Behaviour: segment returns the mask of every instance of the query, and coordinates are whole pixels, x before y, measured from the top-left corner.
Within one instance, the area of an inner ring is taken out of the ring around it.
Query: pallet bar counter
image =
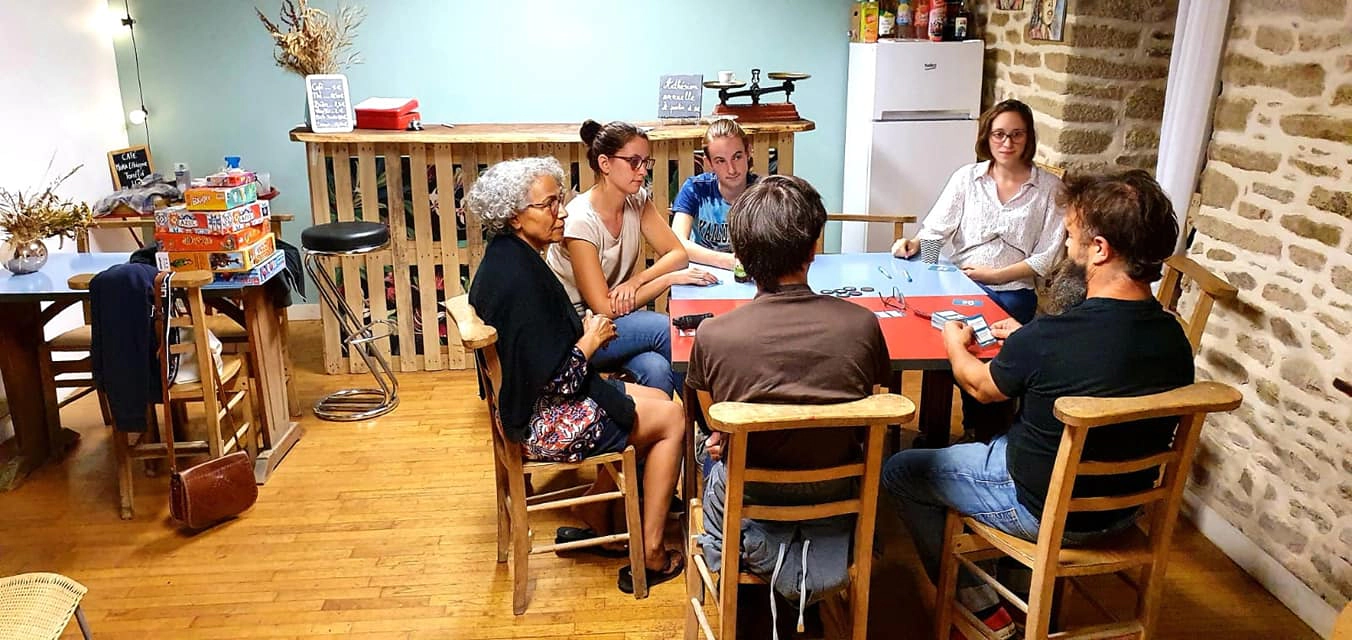
[[[364,130],[318,134],[301,127],[290,132],[291,140],[305,143],[313,223],[361,220],[388,222],[391,232],[391,251],[333,261],[334,275],[349,306],[358,313],[367,310],[367,321],[390,320],[397,329],[377,343],[398,371],[464,369],[472,366],[442,305],[465,291],[484,252],[481,224],[461,210],[461,198],[483,169],[504,159],[549,155],[559,159],[577,192],[590,188],[595,181],[578,134],[580,123],[565,124],[496,124],[430,125],[421,131]],[[667,210],[681,184],[695,172],[696,153],[707,124],[675,125],[635,123],[648,128],[655,162],[651,179],[658,210]],[[813,121],[800,120],[786,122],[740,123],[752,138],[754,170],[761,174],[793,174],[794,134],[815,129]],[[361,359],[347,357],[336,320],[322,308],[324,362],[327,373],[363,372]]]

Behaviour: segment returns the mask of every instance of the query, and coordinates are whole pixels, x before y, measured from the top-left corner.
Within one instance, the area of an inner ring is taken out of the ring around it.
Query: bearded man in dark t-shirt
[[[944,341],[958,385],[983,403],[1021,398],[1021,412],[1010,431],[987,444],[971,443],[941,449],[902,451],[887,462],[882,482],[897,504],[931,580],[937,576],[946,510],[951,509],[1017,537],[1035,542],[1063,428],[1052,412],[1055,400],[1064,396],[1129,397],[1163,392],[1194,382],[1192,349],[1178,321],[1154,299],[1149,285],[1160,277],[1162,262],[1172,254],[1179,232],[1173,208],[1158,184],[1146,172],[1137,170],[1111,176],[1074,178],[1067,181],[1061,198],[1066,209],[1068,262],[1061,277],[1083,278],[1087,299],[1056,316],[1042,316],[1009,334],[998,357],[985,364],[968,351],[975,341],[971,328],[955,322],[944,327]],[[1168,449],[1178,420],[1158,419],[1104,427],[1088,435],[1084,458],[1107,461],[1138,457]],[[1079,544],[1132,526],[1139,513],[1134,509],[1070,514],[1063,543]],[[1013,625],[992,589],[964,571],[959,578],[959,600],[994,630],[1012,635]],[[1076,497],[1126,494],[1152,487],[1157,473],[1147,472],[1080,479],[1073,492]]]

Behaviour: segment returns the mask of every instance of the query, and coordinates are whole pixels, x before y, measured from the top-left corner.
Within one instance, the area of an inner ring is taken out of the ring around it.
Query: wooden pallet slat
[[[434,148],[439,200],[438,208],[440,228],[439,257],[441,265],[444,299],[448,300],[463,293],[459,278],[460,270],[460,253],[458,245],[456,206],[454,199],[454,161],[452,145],[438,144]],[[447,347],[440,347],[440,326],[436,332],[439,351],[444,348],[448,369],[461,369],[466,366],[465,355],[455,323],[447,316],[439,322],[444,322],[447,330]],[[446,191],[441,188],[442,184],[448,184],[452,187]],[[444,175],[449,182],[442,183]]]
[[[423,346],[424,369],[429,370],[440,370],[444,368],[441,353],[440,337],[437,327],[437,311],[435,289],[435,262],[438,256],[433,243],[431,224],[430,192],[428,182],[428,168],[427,145],[413,144],[410,148],[410,166],[414,212],[414,245],[418,270],[419,307],[421,322],[421,342]],[[453,195],[453,180],[438,175],[438,198],[442,198],[448,187]],[[453,201],[453,196],[443,201],[448,202]],[[442,204],[439,200],[439,212]]]
[[[383,222],[380,210],[379,190],[377,185],[376,152],[374,143],[358,143],[356,147],[358,163],[358,174],[361,197],[361,220],[368,222]],[[389,318],[385,275],[386,267],[390,262],[390,250],[371,252],[365,256],[367,291],[367,299],[370,309],[370,322],[375,323]],[[391,355],[391,342],[389,338],[382,338],[373,343],[378,353],[388,361]],[[383,329],[377,329],[377,335],[382,335]]]
[[[350,144],[335,145],[333,152],[333,163],[335,190],[334,194],[338,221],[345,222],[355,221],[355,211],[351,161],[353,150]],[[361,288],[361,266],[364,259],[356,257],[341,257],[342,273],[339,283],[343,290],[343,296],[351,311],[361,317],[366,309],[366,305]],[[346,356],[348,373],[363,373],[367,371],[365,364],[359,357],[353,357],[350,348]]]
[[[790,133],[775,134],[775,147],[777,154],[778,171],[780,175],[794,175],[794,135]]]
[[[399,346],[397,369],[401,371],[420,371],[420,364],[415,360],[416,350],[416,334],[414,330],[410,270],[410,266],[413,262],[408,259],[408,232],[405,212],[404,183],[402,168],[403,154],[398,144],[380,145],[385,161],[388,198],[388,216],[392,241],[390,254],[395,285],[395,314],[398,326]]]
[[[753,170],[760,175],[770,175],[769,152],[771,146],[775,143],[775,138],[771,135],[761,134],[752,136],[752,142]]]
[[[332,221],[330,211],[330,201],[328,195],[327,155],[326,150],[334,146],[315,143],[307,143],[307,168],[309,179],[312,224],[323,224]],[[322,348],[325,372],[329,374],[335,374],[344,370],[343,366],[338,322],[331,310],[321,301],[320,306],[322,333]],[[337,261],[321,260],[322,266],[336,282]]]
[[[655,160],[652,178],[654,204],[659,212],[669,217],[673,195],[669,189],[671,174],[669,163],[676,149],[671,141],[657,141],[652,143],[652,156]],[[677,189],[682,185],[678,184]]]
[[[466,247],[469,263],[469,274],[471,281],[483,256],[484,241],[482,225],[477,216],[466,214]],[[460,157],[461,166],[460,183],[463,193],[467,194],[479,175],[478,165],[480,161],[477,145],[462,145]],[[457,206],[464,206],[460,203],[453,203]]]

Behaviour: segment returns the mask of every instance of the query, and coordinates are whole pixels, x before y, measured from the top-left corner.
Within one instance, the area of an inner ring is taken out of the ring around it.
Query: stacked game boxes
[[[267,201],[257,199],[257,183],[252,172],[230,171],[207,176],[203,184],[193,186],[184,193],[185,204],[158,210],[155,216],[155,236],[161,246],[156,258],[160,269],[172,271],[206,270],[216,272],[216,280],[253,284],[265,281],[272,273],[284,266],[284,254],[276,250],[274,237],[270,230],[270,213]]]

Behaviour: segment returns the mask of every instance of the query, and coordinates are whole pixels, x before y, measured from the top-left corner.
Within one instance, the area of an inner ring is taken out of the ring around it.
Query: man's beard
[[[1049,314],[1058,315],[1063,313],[1083,302],[1087,296],[1087,273],[1085,265],[1077,263],[1067,255],[1055,268],[1048,288],[1049,298],[1045,308]]]

